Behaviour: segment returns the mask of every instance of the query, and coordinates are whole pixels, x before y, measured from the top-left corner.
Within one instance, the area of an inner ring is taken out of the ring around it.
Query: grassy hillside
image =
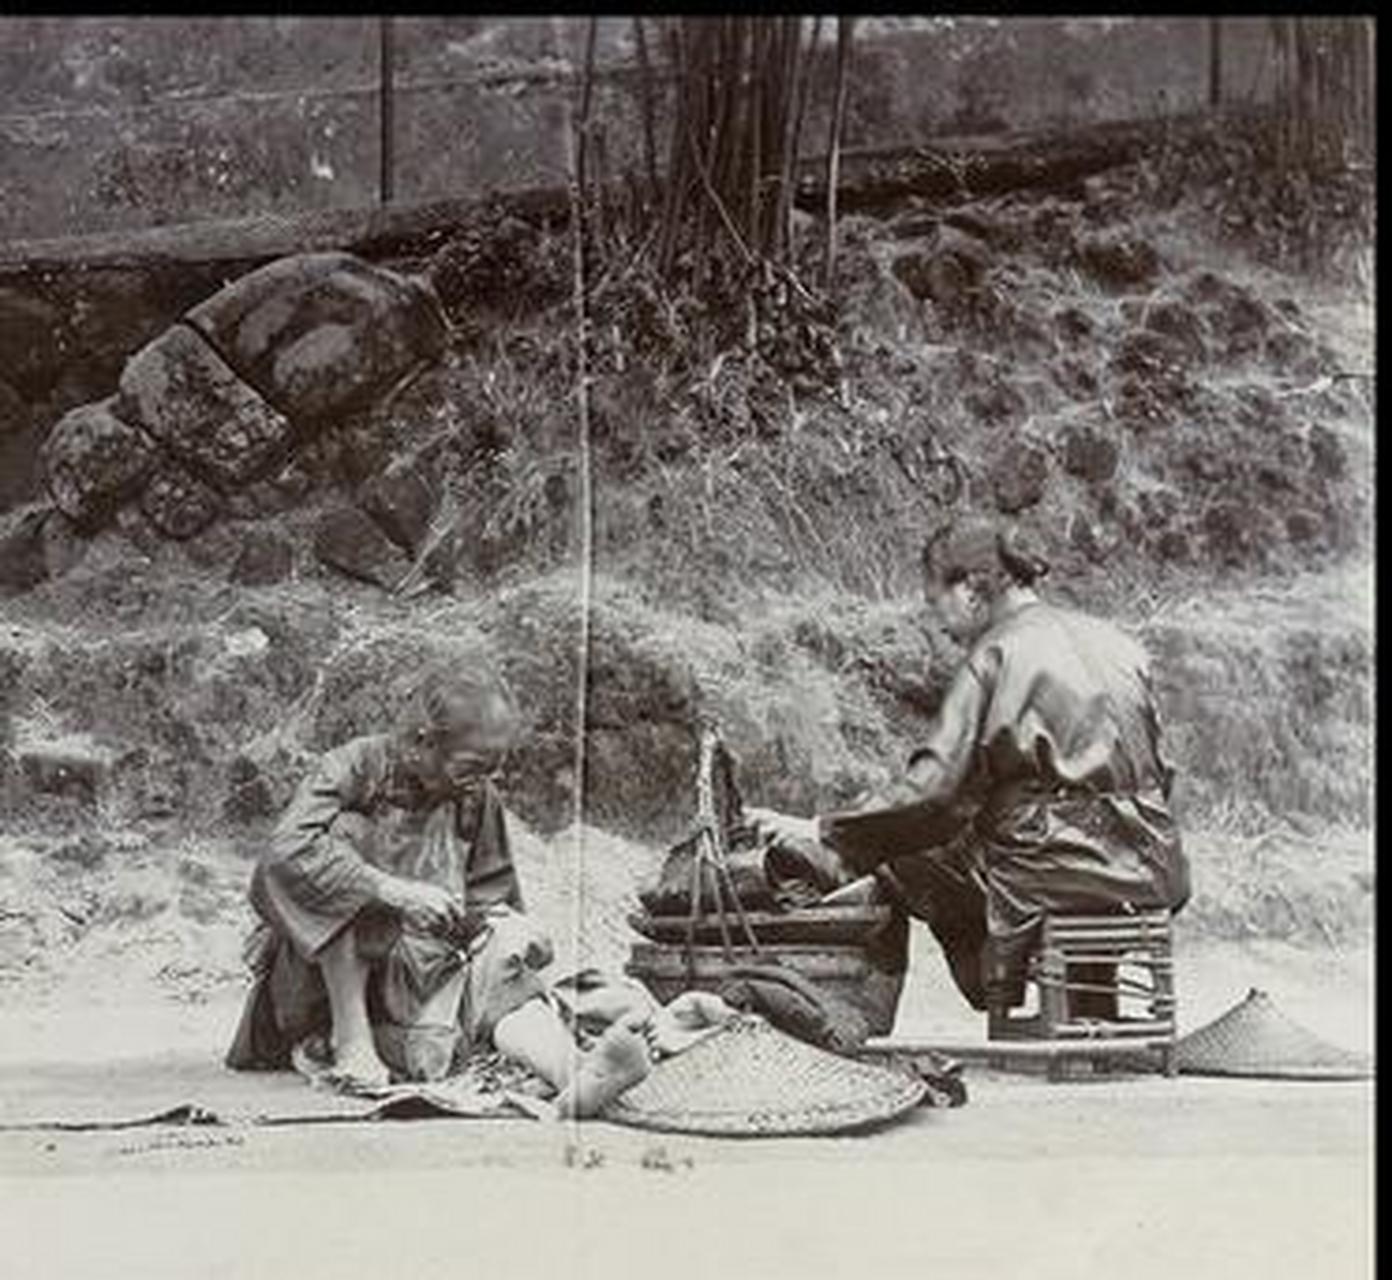
[[[582,829],[576,828],[574,710],[581,612],[577,538],[578,448],[565,240],[531,232],[505,252],[454,246],[457,333],[448,359],[383,407],[326,438],[317,493],[304,508],[258,521],[294,543],[297,569],[288,582],[248,589],[227,579],[247,522],[229,522],[182,546],[148,539],[132,524],[103,532],[68,573],[7,604],[0,636],[0,791],[9,819],[0,855],[0,1000],[90,988],[104,972],[187,1000],[241,979],[236,948],[249,858],[311,755],[351,733],[384,727],[400,686],[426,660],[495,656],[516,683],[533,730],[506,786],[524,822],[524,872],[543,913],[584,952],[619,959],[634,880],[691,821],[696,725],[714,716],[733,745],[749,799],[804,810],[835,805],[891,775],[932,714],[958,654],[917,600],[917,549],[931,528],[966,511],[1008,511],[1035,527],[1053,555],[1052,592],[1132,626],[1154,652],[1197,887],[1186,927],[1200,937],[1345,946],[1371,929],[1371,620],[1372,308],[1356,238],[1323,278],[1277,270],[1257,237],[1233,244],[1207,189],[1167,194],[1162,171],[1142,165],[1064,192],[842,220],[834,309],[776,287],[696,300],[616,257],[595,290],[593,444],[596,532]],[[399,597],[333,576],[313,559],[308,532],[317,509],[354,480],[424,448],[445,500],[434,589]],[[821,232],[805,223],[802,249],[810,273]]]

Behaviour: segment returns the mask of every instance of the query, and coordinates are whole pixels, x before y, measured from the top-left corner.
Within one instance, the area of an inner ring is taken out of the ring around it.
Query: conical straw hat
[[[1210,1023],[1179,1039],[1176,1044],[1178,1070],[1187,1074],[1320,1079],[1360,1079],[1372,1075],[1372,1064],[1364,1057],[1324,1041],[1285,1015],[1265,992],[1252,987],[1244,1000]]]
[[[601,1115],[606,1120],[648,1129],[727,1136],[811,1135],[838,1132],[884,1123],[919,1104],[927,1093],[924,1081],[903,1071],[868,1064],[827,1052],[777,1030],[759,1017],[747,1014],[684,1052],[658,1063],[647,1077],[610,1104]]]

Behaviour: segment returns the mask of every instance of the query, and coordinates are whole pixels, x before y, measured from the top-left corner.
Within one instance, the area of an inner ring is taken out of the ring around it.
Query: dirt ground
[[[103,1134],[0,1134],[0,1212],[13,1274],[58,1277],[422,1276],[477,1268],[498,1276],[831,1277],[984,1276],[1093,1277],[1124,1270],[1128,1276],[1263,1277],[1314,1275],[1334,1280],[1370,1275],[1372,1087],[1352,1084],[1149,1078],[1064,1083],[971,1073],[971,1104],[956,1110],[921,1110],[884,1132],[838,1139],[742,1141],[670,1137],[598,1124],[554,1128],[524,1121],[441,1121],[218,1130],[151,1129]]]
[[[0,1216],[16,1274],[73,1277],[422,1275],[481,1263],[500,1276],[919,1276],[935,1268],[955,1276],[1100,1276],[1124,1265],[1128,1275],[1361,1277],[1370,1273],[1372,1084],[1128,1076],[1056,1082],[968,1065],[969,1105],[955,1110],[922,1109],[886,1129],[853,1137],[743,1141],[656,1134],[601,1123],[552,1127],[528,1121],[431,1121],[0,1133]],[[217,1060],[238,1012],[240,991],[229,985],[198,1004],[147,995],[141,1002],[9,1008],[0,1022],[0,1070],[40,1074],[60,1063],[100,1065],[115,1102],[127,1062],[157,1050]],[[1371,952],[1195,942],[1177,951],[1182,1030],[1203,1024],[1259,985],[1291,1016],[1335,1043],[1367,1051],[1373,1042]],[[980,1040],[980,1021],[955,997],[927,930],[916,927],[912,973],[895,1034]]]

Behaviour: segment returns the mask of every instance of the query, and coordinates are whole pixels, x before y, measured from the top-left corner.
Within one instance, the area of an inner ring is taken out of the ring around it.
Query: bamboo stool
[[[1170,913],[1165,909],[1123,914],[1097,915],[1045,914],[1038,943],[1028,962],[1027,979],[1037,990],[1038,1006],[1034,1015],[1016,1014],[999,1004],[988,1008],[988,1039],[993,1042],[1025,1041],[1046,1043],[1057,1052],[1048,1055],[1050,1079],[1060,1078],[1070,1057],[1087,1058],[1104,1067],[1108,1059],[1140,1057],[1157,1060],[1164,1075],[1176,1075],[1176,1011]],[[1009,1057],[1008,1048],[998,1056]]]

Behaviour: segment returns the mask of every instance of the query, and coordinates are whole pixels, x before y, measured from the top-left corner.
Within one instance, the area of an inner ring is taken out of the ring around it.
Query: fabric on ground
[[[548,1104],[538,1096],[536,1082],[489,1053],[470,1060],[471,1073],[439,1084],[395,1087],[378,1096],[355,1096],[311,1087],[294,1071],[242,1073],[230,1070],[202,1051],[158,1054],[111,1063],[20,1064],[0,1066],[0,1130],[129,1128],[142,1124],[286,1124],[452,1115],[485,1118],[513,1118],[544,1113]]]

